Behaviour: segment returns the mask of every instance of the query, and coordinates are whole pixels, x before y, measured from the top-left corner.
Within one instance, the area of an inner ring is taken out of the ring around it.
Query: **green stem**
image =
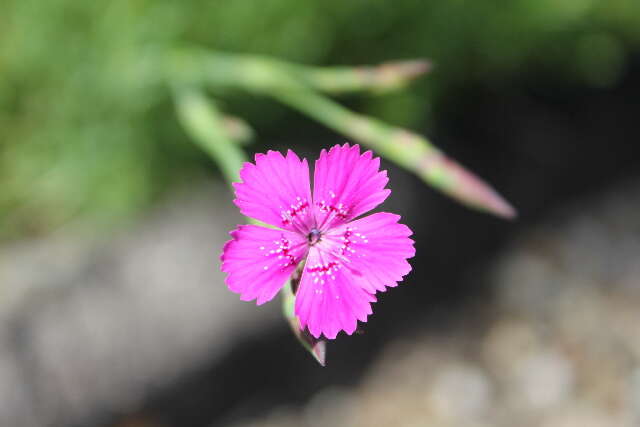
[[[214,104],[202,92],[192,88],[181,88],[175,92],[175,102],[179,120],[184,128],[191,137],[219,166],[228,183],[239,181],[239,172],[246,158],[239,146],[230,139],[225,131],[221,116]]]
[[[495,214],[507,218],[512,218],[516,215],[513,207],[482,180],[449,158],[434,146],[425,138],[409,131],[386,124],[376,119],[355,113],[310,89],[300,88],[267,93],[272,97],[289,106],[306,114],[327,126],[350,137],[355,141],[360,142],[374,149],[378,154],[415,173],[427,183],[451,197],[470,207]]]
[[[167,58],[166,67],[169,80],[174,82],[195,83],[206,81],[210,85],[222,87],[237,87],[250,91],[261,92],[305,86],[323,92],[334,94],[367,91],[385,91],[397,89],[430,70],[432,64],[425,60],[416,60],[394,61],[374,66],[338,67],[315,67],[291,63],[257,55],[244,55],[205,50],[196,48],[174,50]]]
[[[220,114],[215,106],[202,92],[192,88],[182,88],[175,91],[175,101],[180,121],[187,132],[196,143],[220,166],[226,179],[229,184],[239,181],[238,173],[246,159],[242,151],[234,141],[227,137]],[[295,300],[295,295],[290,285],[294,281],[299,281],[301,273],[302,264],[290,280],[284,286],[281,292],[283,300],[283,314],[289,323],[293,333],[302,345],[321,365],[325,364],[326,345],[325,341],[316,339],[309,334],[307,330],[301,330],[299,321],[294,312]],[[248,222],[259,225],[258,221],[248,218]]]
[[[319,93],[311,86],[308,72],[305,79],[304,67],[262,57],[216,53],[194,49],[179,51],[170,56],[168,69],[171,77],[184,84],[197,85],[206,84],[219,89],[233,87],[253,93],[272,97],[358,142],[371,147],[384,157],[413,172],[429,184],[451,197],[470,207],[512,219],[516,214],[513,207],[485,182],[448,157],[434,146],[425,138],[410,131],[389,125],[379,120],[355,113]],[[211,143],[212,139],[220,140],[224,136],[219,125],[216,137],[196,131],[200,126],[196,123],[194,133],[208,150],[212,150]],[[335,77],[345,70],[333,70]],[[228,165],[223,157],[219,164]],[[221,154],[214,149],[215,156]],[[203,109],[197,106],[193,110]]]

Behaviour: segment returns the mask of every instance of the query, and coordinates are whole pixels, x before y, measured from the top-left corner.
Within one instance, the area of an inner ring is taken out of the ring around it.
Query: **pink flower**
[[[240,173],[242,182],[234,184],[236,196],[235,202],[243,214],[276,227],[276,229],[253,225],[241,225],[229,234],[234,238],[225,244],[221,258],[223,272],[227,273],[225,283],[245,301],[257,300],[258,305],[270,301],[283,286],[301,261],[305,262],[295,301],[295,313],[303,330],[306,326],[316,339],[322,334],[332,340],[341,329],[350,335],[356,330],[358,320],[365,322],[372,312],[371,303],[376,301],[375,293],[395,286],[412,269],[406,259],[413,257],[415,252],[409,227],[398,223],[400,216],[382,212],[356,219],[377,206],[389,196],[390,190],[384,188],[388,181],[385,171],[379,171],[380,158],[372,158],[371,150],[361,154],[359,146],[335,145],[328,153],[323,149],[315,165],[313,196],[310,187],[308,162],[289,150],[286,156],[274,151],[256,155],[254,163],[245,163]]]

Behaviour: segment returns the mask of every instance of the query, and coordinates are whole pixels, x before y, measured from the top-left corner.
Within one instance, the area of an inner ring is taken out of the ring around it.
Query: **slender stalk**
[[[325,340],[313,337],[307,329],[302,329],[295,313],[295,296],[301,277],[304,266],[304,261],[302,261],[288,282],[281,291],[282,299],[282,307],[283,313],[290,325],[292,332],[301,344],[316,360],[320,365],[325,366],[326,360],[326,348],[327,344]]]
[[[192,88],[181,88],[175,92],[175,102],[179,120],[186,131],[197,144],[217,163],[229,184],[239,180],[239,172],[246,158],[240,147],[228,137],[220,114],[214,104],[201,92]]]
[[[356,84],[353,79],[359,75],[357,71],[338,68],[319,70],[262,57],[215,53],[199,50],[183,50],[171,57],[170,68],[178,79],[195,84],[206,84],[218,88],[234,88],[271,97],[299,111],[354,140],[372,148],[384,157],[414,173],[427,183],[449,196],[470,207],[506,218],[515,218],[516,210],[489,185],[438,150],[428,139],[407,130],[389,125],[379,120],[355,113],[328,98],[317,91],[317,86],[330,90],[336,90],[340,85],[336,82],[341,78],[346,79],[343,88],[363,88],[365,79]],[[405,70],[403,75],[408,78],[421,68],[415,64],[396,67]]]
[[[309,86],[319,91],[331,94],[338,94],[352,92],[372,91],[379,92],[396,90],[405,86],[414,79],[431,70],[431,63],[426,60],[408,60],[404,61],[393,61],[374,66],[315,67],[299,66],[295,69],[301,80]]]
[[[431,69],[431,63],[424,59],[397,61],[392,61],[375,66],[333,67],[318,67],[295,64],[257,55],[243,55],[192,48],[173,51],[167,58],[166,64],[170,80],[196,83],[206,80],[207,84],[223,87],[239,87],[246,90],[262,92],[271,90],[297,87],[301,85],[326,93],[333,94],[368,91],[384,91],[397,90]]]
[[[175,91],[175,101],[180,121],[187,132],[191,137],[220,167],[228,183],[237,182],[239,178],[238,173],[246,159],[240,147],[228,137],[221,119],[222,117],[213,103],[201,92],[192,88],[182,88]],[[315,339],[306,329],[302,330],[298,319],[295,315],[295,292],[291,286],[297,286],[301,276],[303,262],[281,290],[283,315],[288,322],[294,335],[305,349],[323,366],[325,365],[326,344],[324,340]],[[248,218],[249,223],[260,225],[259,221]]]
[[[382,156],[415,173],[430,185],[470,207],[495,214],[505,218],[513,218],[516,214],[515,209],[485,182],[448,157],[434,146],[425,138],[407,130],[391,126],[379,120],[355,113],[310,89],[299,88],[292,90],[285,90],[268,93],[272,97],[289,106],[304,113],[327,126],[352,138],[372,148]]]

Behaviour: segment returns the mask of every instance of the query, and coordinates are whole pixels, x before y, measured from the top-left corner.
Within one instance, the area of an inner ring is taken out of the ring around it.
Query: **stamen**
[[[341,203],[336,204],[338,205],[331,204],[327,204],[325,200],[320,201],[315,203],[318,208],[321,212],[327,213],[321,224],[318,228],[321,229],[327,224],[330,224],[334,218],[338,218],[344,221],[349,215],[349,209]],[[332,198],[336,195],[332,192],[331,192]]]
[[[329,276],[333,280],[335,280],[335,276],[334,273],[338,271],[342,266],[339,262],[331,261],[327,263],[318,263],[314,265],[307,267],[307,271],[313,279],[313,283],[323,285],[325,284],[325,278],[322,276]],[[315,291],[316,294],[322,293],[322,289],[318,287]]]
[[[280,240],[274,240],[273,243],[275,245],[274,249],[271,249],[265,253],[265,257],[277,256],[277,259],[282,261],[277,266],[283,269],[288,267],[292,265],[296,265],[299,261],[293,254],[292,252],[298,248],[304,243],[291,246],[291,241],[283,236]],[[264,265],[263,270],[268,270],[268,266]],[[264,246],[260,246],[260,250],[264,250]]]
[[[306,224],[303,222],[306,217],[307,212],[309,207],[309,204],[306,199],[304,199],[297,197],[297,204],[291,204],[289,209],[281,211],[282,224],[286,226],[289,225],[293,226],[298,232],[304,233],[304,229],[306,228]]]

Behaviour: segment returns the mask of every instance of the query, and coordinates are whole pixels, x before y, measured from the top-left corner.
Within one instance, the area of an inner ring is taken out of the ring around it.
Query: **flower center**
[[[308,233],[307,237],[309,245],[309,246],[313,246],[321,240],[321,233],[318,229],[314,228]]]

